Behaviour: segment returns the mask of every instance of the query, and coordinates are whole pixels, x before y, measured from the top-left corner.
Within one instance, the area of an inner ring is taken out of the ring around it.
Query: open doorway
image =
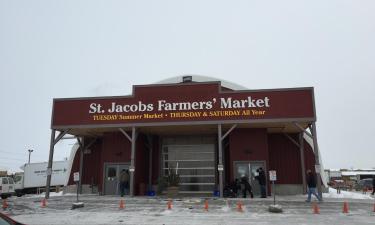
[[[252,190],[254,194],[254,196],[260,196],[260,186],[258,180],[254,177],[258,176],[258,174],[257,169],[261,167],[266,171],[265,165],[265,161],[235,161],[234,164],[234,178],[236,179],[240,179],[244,176],[247,177],[248,181],[252,187]],[[266,189],[267,191],[267,186]]]

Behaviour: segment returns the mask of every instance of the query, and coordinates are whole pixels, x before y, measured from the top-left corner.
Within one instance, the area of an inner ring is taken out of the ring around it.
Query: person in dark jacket
[[[122,198],[125,194],[127,194],[129,187],[129,174],[128,170],[123,169],[120,174],[120,193]]]
[[[241,189],[243,194],[243,198],[246,198],[246,196],[247,193],[248,191],[251,197],[252,198],[253,198],[253,194],[251,185],[250,185],[246,176],[242,176],[244,177],[241,177]]]
[[[374,195],[375,193],[375,174],[373,177],[372,184],[372,188],[373,190],[372,195]]]
[[[262,167],[261,167],[257,169],[258,175],[257,177],[256,175],[256,179],[257,179],[260,186],[261,198],[266,198],[266,178],[265,173]]]
[[[306,201],[306,202],[310,202],[311,201],[311,197],[312,193],[320,202],[322,200],[316,192],[316,178],[314,174],[313,174],[311,170],[307,170],[307,175],[306,177],[308,189],[308,197]]]
[[[232,183],[231,185],[231,189],[232,189],[235,195],[236,198],[238,195],[238,191],[241,190],[241,185],[240,181],[236,178]]]

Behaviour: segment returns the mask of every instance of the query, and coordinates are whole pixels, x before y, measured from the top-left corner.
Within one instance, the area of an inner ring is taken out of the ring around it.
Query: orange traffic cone
[[[204,209],[206,211],[208,211],[208,206],[209,208],[208,204],[208,200],[205,200]]]
[[[349,213],[349,207],[347,202],[344,202],[343,207],[343,213]]]
[[[119,209],[124,209],[125,207],[124,201],[122,198],[119,203]]]
[[[167,203],[167,209],[170,210],[172,209],[172,203],[170,199]]]
[[[41,206],[42,208],[46,207],[46,200],[44,197],[41,202]]]
[[[239,212],[243,212],[242,202],[240,201],[238,201],[237,204],[237,211]]]
[[[317,204],[318,203],[313,203],[313,213],[316,214],[320,214],[320,210]]]
[[[3,201],[2,207],[4,211],[6,209],[8,208],[8,204],[5,198]]]

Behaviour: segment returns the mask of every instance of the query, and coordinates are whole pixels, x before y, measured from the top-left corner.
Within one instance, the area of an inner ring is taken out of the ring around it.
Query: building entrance
[[[260,187],[258,181],[256,177],[258,174],[257,169],[261,167],[266,171],[265,164],[263,161],[238,161],[234,162],[234,176],[235,178],[240,180],[243,176],[247,177],[248,181],[251,185],[254,196],[260,196]]]
[[[120,187],[119,182],[120,178],[120,174],[123,169],[128,170],[129,168],[129,164],[125,163],[121,164],[118,164],[106,163],[104,167],[104,174],[105,172],[104,181],[104,194],[107,195],[119,195],[120,193]]]
[[[216,163],[214,138],[210,137],[180,137],[176,138],[163,138],[162,157],[162,175],[166,176],[170,173],[178,173],[180,176],[179,192],[189,194],[212,194],[216,185],[216,178],[215,167]]]

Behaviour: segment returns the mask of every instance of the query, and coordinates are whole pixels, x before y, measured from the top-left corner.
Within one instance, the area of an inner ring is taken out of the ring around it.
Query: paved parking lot
[[[268,213],[268,206],[274,203],[272,198],[264,199],[257,198],[251,199],[208,199],[208,211],[204,211],[204,198],[189,198],[175,199],[172,203],[172,210],[167,210],[167,199],[154,197],[150,198],[145,197],[123,198],[116,196],[107,196],[85,195],[80,197],[80,201],[84,202],[85,206],[79,209],[71,210],[72,203],[76,201],[76,196],[56,196],[49,199],[45,208],[41,207],[42,197],[26,196],[20,198],[12,197],[8,202],[10,207],[4,211],[18,221],[30,224],[101,224],[345,224],[375,224],[375,211],[373,213],[374,199],[333,199],[325,198],[324,203],[318,203],[320,214],[313,214],[312,203],[304,203],[305,196],[290,196],[277,198],[277,204],[282,206],[284,212],[280,214]],[[349,202],[349,214],[342,213],[343,201]],[[242,212],[237,209],[239,200],[243,203]],[[124,200],[124,209],[119,208],[120,199]]]

